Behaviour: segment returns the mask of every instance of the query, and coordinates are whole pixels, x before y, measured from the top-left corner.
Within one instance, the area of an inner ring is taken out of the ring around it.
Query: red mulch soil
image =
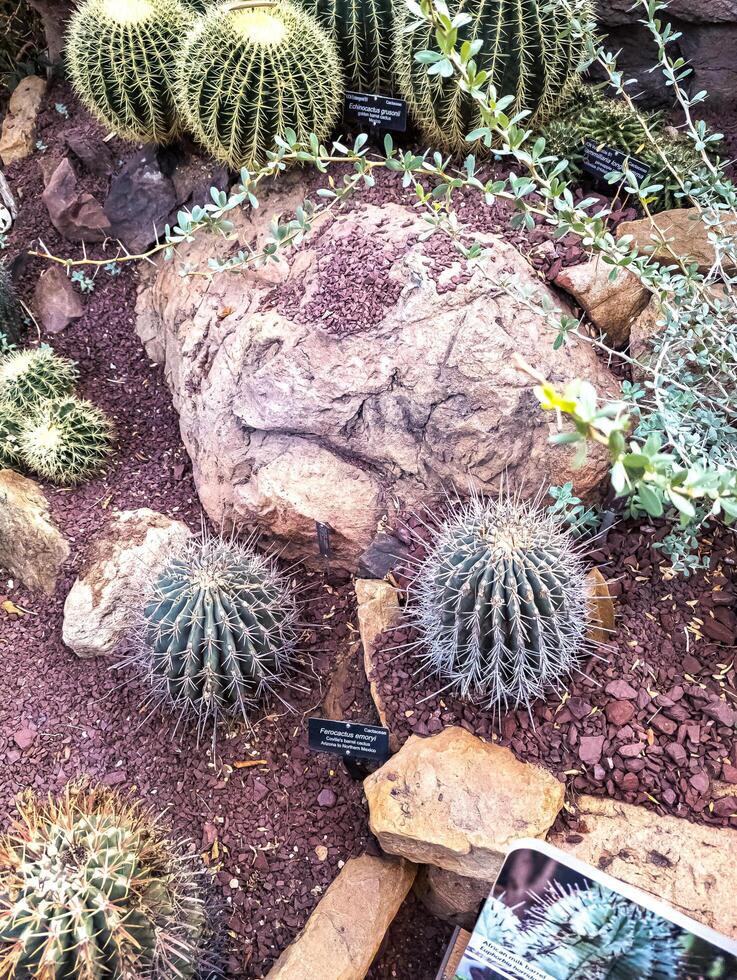
[[[166,816],[211,870],[217,905],[224,907],[227,975],[258,978],[296,935],[341,866],[350,857],[373,849],[362,790],[331,757],[311,754],[305,746],[305,717],[326,703],[335,717],[375,720],[364,677],[357,664],[356,625],[352,591],[312,576],[304,605],[305,633],[301,647],[313,665],[289,712],[273,706],[251,734],[236,730],[221,742],[217,760],[187,732],[175,741],[165,714],[142,714],[143,684],[134,674],[110,671],[111,661],[79,659],[61,643],[62,606],[89,542],[112,510],[147,506],[198,527],[202,516],[163,373],[148,361],[133,331],[136,269],[126,266],[118,276],[99,271],[82,319],[50,341],[57,351],[79,361],[82,392],[114,418],[119,435],[116,456],[106,475],[72,491],[46,487],[54,516],[73,547],[54,598],[29,593],[0,571],[0,595],[24,611],[20,615],[0,609],[0,683],[5,693],[0,712],[0,807],[4,819],[18,790],[58,791],[69,778],[86,775],[137,793]],[[619,578],[619,632],[610,663],[574,681],[565,704],[537,705],[535,730],[524,713],[504,719],[503,738],[520,755],[568,775],[571,788],[657,804],[695,819],[726,823],[737,806],[732,796],[712,803],[714,780],[737,776],[733,729],[720,723],[716,697],[733,683],[734,616],[731,611],[733,565],[725,541],[717,542],[711,575],[664,582],[648,537],[630,529],[611,533],[607,546],[608,575]],[[36,135],[47,148],[6,170],[21,212],[8,240],[22,295],[29,304],[43,262],[23,258],[23,251],[40,238],[58,256],[77,256],[80,246],[64,241],[50,225],[41,199],[44,177],[63,154],[63,136],[73,130],[99,140],[101,133],[61,82],[52,87]],[[399,733],[428,733],[455,722],[491,737],[490,719],[471,707],[432,697],[429,683],[412,684],[410,662],[384,650],[377,676]],[[371,971],[372,980],[432,979],[452,929],[430,917],[411,896],[400,912]],[[470,197],[459,208],[477,229],[502,234],[524,251],[547,278],[584,257],[575,238],[552,242],[546,227],[527,235],[510,231],[505,207],[481,210]],[[404,196],[396,178],[383,177],[380,185],[360,197],[378,204]],[[454,254],[439,238],[428,246],[437,271],[447,268]],[[84,187],[103,201],[109,178],[80,173]],[[107,144],[119,164],[133,149],[115,139]],[[56,102],[68,106],[68,118],[53,109]]]
[[[564,696],[534,703],[531,711],[508,712],[495,722],[492,713],[438,691],[444,684],[419,672],[415,653],[402,648],[417,641],[413,627],[403,624],[385,635],[376,654],[374,675],[392,727],[402,742],[411,734],[430,735],[451,724],[511,747],[519,758],[545,766],[566,783],[570,792],[603,795],[705,823],[737,827],[737,699],[735,655],[737,631],[737,574],[733,533],[724,531],[711,543],[709,570],[685,578],[670,575],[667,560],[654,546],[667,529],[627,524],[616,527],[590,557],[610,582],[617,614],[617,633],[599,654],[607,659],[589,658],[581,674],[571,677]],[[417,560],[424,554],[428,532],[415,516],[399,531]],[[395,573],[411,599],[414,572],[407,567]]]

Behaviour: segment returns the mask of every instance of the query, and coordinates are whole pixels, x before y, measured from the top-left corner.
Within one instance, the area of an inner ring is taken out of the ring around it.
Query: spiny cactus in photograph
[[[614,976],[626,980],[671,980],[679,976],[684,950],[676,927],[655,912],[637,905],[597,883],[584,888],[564,886],[555,881],[532,906],[525,921],[526,960],[555,980],[570,980],[584,976],[589,980],[606,980]]]
[[[26,317],[22,306],[16,294],[11,275],[5,262],[0,261],[0,352],[3,348],[2,344],[15,346],[20,343],[25,329]]]
[[[499,96],[514,96],[514,103],[506,111],[509,116],[524,109],[532,113],[528,120],[540,122],[553,115],[564,102],[576,79],[583,55],[582,42],[574,37],[566,5],[546,0],[472,0],[467,4],[450,3],[451,17],[461,10],[472,19],[458,31],[459,43],[479,41],[482,46],[475,60],[478,69],[486,71]],[[407,28],[415,18],[407,7],[400,3],[396,7],[395,64],[398,87],[417,124],[434,147],[453,152],[468,150],[467,135],[482,124],[474,97],[460,89],[457,79],[428,74],[427,65],[417,61],[415,56],[421,51],[435,48],[431,27],[425,25],[408,32]]]
[[[235,169],[252,168],[265,161],[267,152],[275,147],[275,137],[292,128],[300,141],[306,141],[313,131],[321,141],[329,136],[340,111],[342,92],[342,73],[334,41],[311,15],[287,0],[279,0],[243,9],[231,9],[228,3],[218,5],[201,18],[186,40],[179,61],[177,92],[179,106],[193,134],[213,156]]]
[[[526,706],[560,684],[578,665],[586,643],[588,612],[584,565],[571,535],[535,502],[529,504],[509,495],[495,501],[474,495],[468,503],[456,502],[434,532],[426,555],[419,566],[409,608],[419,630],[424,668],[440,679],[444,688],[494,711]]]
[[[206,920],[195,877],[177,847],[140,805],[105,789],[73,784],[58,798],[40,799],[29,791],[17,803],[17,817],[9,832],[0,837],[0,976],[44,980],[119,980],[123,977],[156,980],[185,980],[196,975],[202,954]]]
[[[74,362],[58,355],[46,344],[39,347],[13,352],[0,356],[0,399],[14,405],[23,415],[34,405],[46,399],[60,398],[71,393],[78,378],[78,372]]]
[[[176,0],[86,0],[72,16],[67,37],[66,56],[69,74],[74,88],[81,101],[103,124],[125,139],[163,144],[169,142],[179,134],[181,127],[172,89],[177,55],[182,39],[196,20],[196,13]]]
[[[215,725],[221,715],[240,715],[245,721],[269,692],[285,684],[292,669],[296,636],[296,604],[288,582],[279,572],[273,560],[256,552],[250,544],[241,544],[205,534],[192,540],[168,561],[145,598],[138,659],[152,683],[155,698],[199,719],[201,731],[209,721]]]
[[[309,10],[337,41],[348,90],[392,94],[394,87],[393,65],[394,5],[391,0],[301,0],[302,6]]]
[[[90,403],[71,396],[46,400],[33,407],[29,415],[23,418],[18,435],[19,454],[23,464],[40,477],[60,485],[71,486],[100,473],[111,454],[114,430],[111,422],[102,410]]]
[[[0,398],[0,468],[17,468],[21,461],[18,440],[21,422],[21,415],[13,404]]]

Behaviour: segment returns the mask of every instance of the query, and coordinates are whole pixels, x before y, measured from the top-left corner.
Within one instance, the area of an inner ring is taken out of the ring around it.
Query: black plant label
[[[407,125],[407,105],[405,100],[368,93],[345,92],[345,116],[346,120],[377,129],[405,132]]]
[[[366,759],[384,762],[390,757],[388,729],[382,727],[317,718],[309,718],[308,723],[309,748],[316,752],[324,752],[340,756],[347,759]]]
[[[625,166],[636,178],[639,184],[650,175],[650,168],[646,163],[634,156],[612,147],[598,144],[592,138],[585,141],[582,165],[584,170],[591,175],[603,181],[613,172],[624,172]]]

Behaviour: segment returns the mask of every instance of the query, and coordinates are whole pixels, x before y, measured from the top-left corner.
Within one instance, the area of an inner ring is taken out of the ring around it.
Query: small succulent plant
[[[488,72],[488,81],[494,83],[500,96],[514,96],[514,102],[505,111],[510,115],[527,109],[531,120],[540,122],[552,116],[566,100],[575,82],[583,54],[583,43],[577,40],[570,29],[570,14],[565,4],[537,0],[477,0],[473,4],[450,3],[450,17],[463,10],[471,19],[458,30],[458,43],[480,41],[482,46],[475,60],[478,70]],[[461,91],[455,77],[445,78],[440,74],[428,74],[427,65],[416,60],[419,51],[435,47],[432,29],[428,24],[411,31],[407,29],[416,16],[401,2],[396,8],[395,68],[399,90],[418,125],[436,148],[454,152],[468,150],[467,135],[481,125],[480,113],[472,95]]]
[[[326,139],[338,117],[342,92],[342,74],[335,43],[312,15],[287,0],[278,0],[245,9],[232,9],[228,3],[217,4],[202,17],[188,36],[179,59],[177,94],[180,110],[193,134],[213,156],[235,169],[255,166],[265,162],[267,152],[275,147],[275,138],[293,129],[300,141],[306,141],[313,131],[320,140]]]
[[[38,980],[175,980],[194,976],[201,961],[206,920],[195,879],[177,848],[165,835],[154,819],[135,803],[105,789],[73,784],[57,799],[41,800],[29,791],[17,802],[18,816],[10,831],[0,838],[0,976]]]
[[[72,396],[56,399],[48,399],[35,405],[29,415],[22,420],[18,434],[19,455],[24,465],[43,478],[62,485],[74,485],[98,473],[104,466],[112,452],[113,426],[103,411],[92,404]]]
[[[24,332],[26,319],[23,308],[16,294],[11,275],[5,262],[0,262],[0,338],[4,337],[6,345],[19,345]]]
[[[417,572],[414,602],[409,604],[421,637],[425,667],[442,681],[445,688],[497,712],[527,705],[561,683],[578,665],[586,642],[588,611],[584,566],[571,535],[536,503],[526,503],[508,495],[495,502],[475,495],[468,503],[457,502],[434,532],[429,549]]]
[[[301,5],[315,16],[337,42],[344,69],[347,87],[355,91],[390,94],[394,89],[393,72],[393,38],[395,25],[392,0],[301,0]]]
[[[126,139],[163,144],[169,142],[179,134],[181,127],[172,89],[177,55],[183,37],[195,22],[196,14],[177,0],[85,0],[71,18],[67,39],[66,54],[69,73],[74,89],[85,106],[105,125]]]
[[[0,399],[15,406],[18,411],[25,414],[32,406],[46,399],[60,398],[72,392],[78,376],[77,370],[73,361],[56,355],[50,347],[43,345],[34,349],[28,349],[9,353],[0,357]]]
[[[241,715],[246,721],[267,694],[284,683],[291,672],[296,634],[295,623],[296,609],[291,590],[271,559],[256,552],[251,546],[225,541],[208,535],[191,539],[181,552],[170,558],[145,598],[140,649],[137,658],[150,679],[156,697],[184,713],[198,716],[201,726],[224,715]]]

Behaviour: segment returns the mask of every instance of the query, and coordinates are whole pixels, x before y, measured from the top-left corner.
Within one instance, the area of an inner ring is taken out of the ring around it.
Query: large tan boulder
[[[606,265],[600,258],[593,258],[587,262],[564,269],[555,280],[558,285],[573,297],[584,310],[595,327],[605,335],[609,344],[615,347],[624,347],[628,343],[632,321],[643,311],[650,301],[650,293],[633,273]]]
[[[21,581],[28,589],[38,589],[53,595],[60,569],[70,554],[69,545],[51,517],[47,500],[39,486],[33,481],[9,469],[1,469],[0,474],[0,564]]]
[[[649,218],[621,223],[617,229],[617,239],[631,235],[640,253],[652,255],[655,260],[667,264],[674,264],[674,254],[688,263],[696,263],[702,272],[710,271],[715,262],[715,250],[708,237],[713,231],[701,220],[698,208],[668,210]],[[737,222],[726,222],[725,232],[732,236],[737,235]],[[724,272],[731,273],[737,272],[737,266],[724,260]]]
[[[408,862],[365,855],[348,861],[314,910],[301,934],[281,955],[267,976],[267,980],[361,980],[365,977],[390,925],[413,883],[417,868]]]
[[[3,123],[0,138],[0,160],[7,166],[30,155],[34,151],[35,142],[34,137],[37,118],[46,89],[46,81],[38,76],[30,75],[22,79],[12,93]]]
[[[322,549],[335,567],[352,570],[389,507],[415,507],[452,483],[465,489],[470,477],[480,489],[493,490],[505,472],[510,483],[532,493],[544,483],[561,483],[571,477],[584,495],[601,482],[608,465],[596,453],[582,470],[571,471],[571,451],[549,445],[551,420],[538,410],[528,380],[512,363],[515,352],[561,385],[573,377],[587,377],[606,395],[617,391],[607,367],[585,343],[553,351],[553,334],[544,321],[499,287],[500,280],[516,278],[521,285],[548,293],[520,253],[499,238],[484,237],[490,254],[469,270],[442,236],[420,241],[428,226],[409,208],[388,204],[380,208],[370,204],[322,222],[300,249],[245,275],[182,278],[177,263],[163,263],[146,273],[139,293],[137,329],[151,358],[163,362],[202,504],[215,523],[255,525],[285,544],[287,555],[322,564],[316,524],[324,525]],[[263,242],[264,228],[274,211],[288,214],[306,191],[295,178],[271,186],[254,218],[234,211],[235,234],[242,245]],[[179,257],[190,266],[206,267],[214,241],[205,235]]]
[[[116,513],[108,526],[92,544],[83,567],[65,602],[62,635],[64,643],[81,658],[111,654],[125,634],[135,623],[140,612],[142,593],[166,559],[186,542],[192,532],[182,523],[146,508]]]
[[[737,937],[737,905],[733,899],[737,890],[737,869],[729,858],[737,853],[737,831],[701,825],[650,811],[642,807],[586,796],[576,802],[582,825],[575,835],[557,834],[549,837],[549,842],[623,881],[637,887],[672,905],[701,922],[729,936]]]
[[[498,871],[500,860],[512,842],[522,837],[545,837],[564,803],[564,785],[541,768],[518,761],[509,749],[485,742],[461,728],[451,727],[428,739],[412,735],[396,755],[363,782],[370,812],[370,826],[385,851],[419,863],[431,864],[468,877],[492,880]]]

